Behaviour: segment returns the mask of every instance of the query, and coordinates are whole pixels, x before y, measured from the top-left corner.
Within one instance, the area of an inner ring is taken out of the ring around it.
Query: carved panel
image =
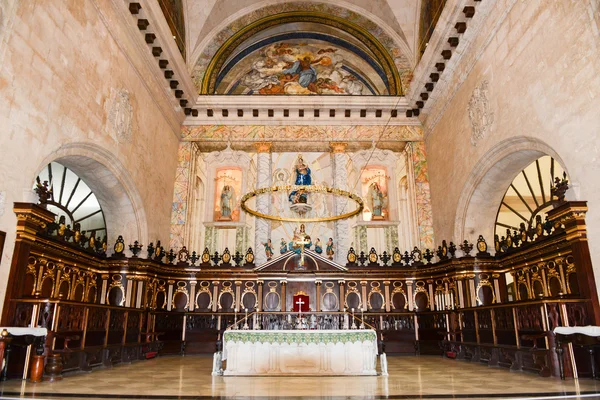
[[[469,101],[467,108],[472,130],[471,135],[471,145],[476,146],[481,139],[484,138],[491,129],[494,119],[494,113],[491,109],[488,90],[489,84],[488,80],[483,80],[474,90]]]

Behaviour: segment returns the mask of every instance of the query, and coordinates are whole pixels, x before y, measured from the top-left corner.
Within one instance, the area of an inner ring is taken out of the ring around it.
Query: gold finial
[[[9,334],[9,332],[5,329],[3,329],[1,333],[0,332],[0,336],[3,338],[6,338]]]

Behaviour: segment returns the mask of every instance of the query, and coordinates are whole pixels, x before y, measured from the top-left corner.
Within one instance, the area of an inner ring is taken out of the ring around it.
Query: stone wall
[[[596,279],[600,278],[600,168],[598,140],[600,131],[600,60],[598,56],[600,48],[598,1],[586,0],[547,1],[543,0],[499,0],[492,4],[487,19],[466,53],[461,55],[459,47],[455,56],[463,57],[453,72],[445,71],[442,76],[448,89],[427,112],[424,120],[433,206],[436,239],[473,240],[482,232],[488,241],[493,240],[493,226],[502,196],[515,175],[529,163],[545,153],[553,156],[564,166],[574,187],[569,196],[587,201],[590,209],[587,220],[592,258],[596,265]]]
[[[133,32],[143,40],[125,3],[96,0],[49,0],[41,2],[12,0],[3,2],[0,29],[0,175],[0,229],[8,233],[0,268],[0,309],[3,302],[15,237],[16,218],[12,211],[12,202],[32,200],[31,188],[38,173],[48,162],[57,160],[81,176],[96,193],[106,214],[110,242],[120,233],[128,243],[138,238],[144,245],[157,239],[168,240],[171,204],[177,156],[180,117],[164,94],[164,81],[153,80],[151,74],[161,74],[151,54],[152,65],[143,59],[149,48],[137,46]]]

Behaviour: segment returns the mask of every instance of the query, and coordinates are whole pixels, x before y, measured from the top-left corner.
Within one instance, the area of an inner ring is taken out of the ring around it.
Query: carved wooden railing
[[[512,355],[510,347],[549,351],[551,339],[531,338],[540,334],[547,335],[554,325],[598,324],[598,303],[585,232],[585,202],[567,203],[548,213],[553,226],[515,246],[507,247],[495,257],[488,254],[481,241],[474,256],[440,252],[436,263],[427,251],[425,261],[417,261],[418,253],[406,262],[378,257],[368,262],[349,258],[345,271],[336,272],[335,277],[316,271],[316,281],[304,284],[303,289],[312,291],[316,304],[316,327],[339,326],[341,316],[350,308],[363,309],[365,322],[383,334],[387,352],[440,352],[439,341],[445,338],[446,351],[464,358],[502,364],[499,356],[523,358],[523,354]],[[18,217],[17,236],[2,320],[4,325],[47,326],[54,335],[48,345],[51,351],[64,352],[65,368],[89,368],[135,358],[143,350],[129,354],[123,349],[157,342],[159,332],[163,353],[213,352],[218,332],[242,317],[236,310],[247,308],[250,313],[257,312],[249,324],[268,328],[285,326],[287,300],[290,296],[286,271],[277,274],[256,270],[253,263],[227,262],[217,254],[212,261],[194,266],[188,261],[162,263],[163,256],[127,257],[122,253],[107,257],[48,235],[45,227],[55,219],[53,214],[35,205],[18,203],[14,207]],[[514,290],[510,299],[506,275],[513,278]],[[463,243],[463,253],[469,254],[471,245]],[[526,365],[517,359],[510,366]]]

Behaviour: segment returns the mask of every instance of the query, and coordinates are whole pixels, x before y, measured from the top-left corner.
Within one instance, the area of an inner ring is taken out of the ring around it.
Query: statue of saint
[[[221,214],[221,218],[224,219],[231,220],[232,218],[233,207],[234,193],[234,189],[229,185],[225,185],[222,190],[220,200]]]
[[[280,254],[282,254],[286,253],[288,249],[287,247],[287,243],[286,243],[284,238],[282,238],[280,244]]]
[[[326,245],[326,253],[329,259],[332,260],[333,260],[334,250],[333,251],[334,243],[332,238],[329,238],[329,239]]]
[[[273,255],[273,251],[271,239],[268,239],[267,243],[263,243],[263,244],[265,248],[265,252],[267,257],[267,261],[271,260],[271,259]]]
[[[368,203],[371,210],[373,219],[384,219],[384,211],[387,206],[387,197],[382,191],[380,186],[378,182],[373,182],[369,187],[367,197]]]
[[[295,170],[296,176],[294,184],[300,186],[308,186],[312,184],[311,175],[311,171],[307,164],[304,161],[302,155],[299,155],[295,165]],[[303,203],[307,203],[308,195],[304,190],[298,190],[296,191],[292,191],[289,196],[289,201],[293,204]]]
[[[323,250],[322,245],[320,241],[320,237],[319,239],[318,237],[315,243],[315,252],[318,254],[322,254]]]

